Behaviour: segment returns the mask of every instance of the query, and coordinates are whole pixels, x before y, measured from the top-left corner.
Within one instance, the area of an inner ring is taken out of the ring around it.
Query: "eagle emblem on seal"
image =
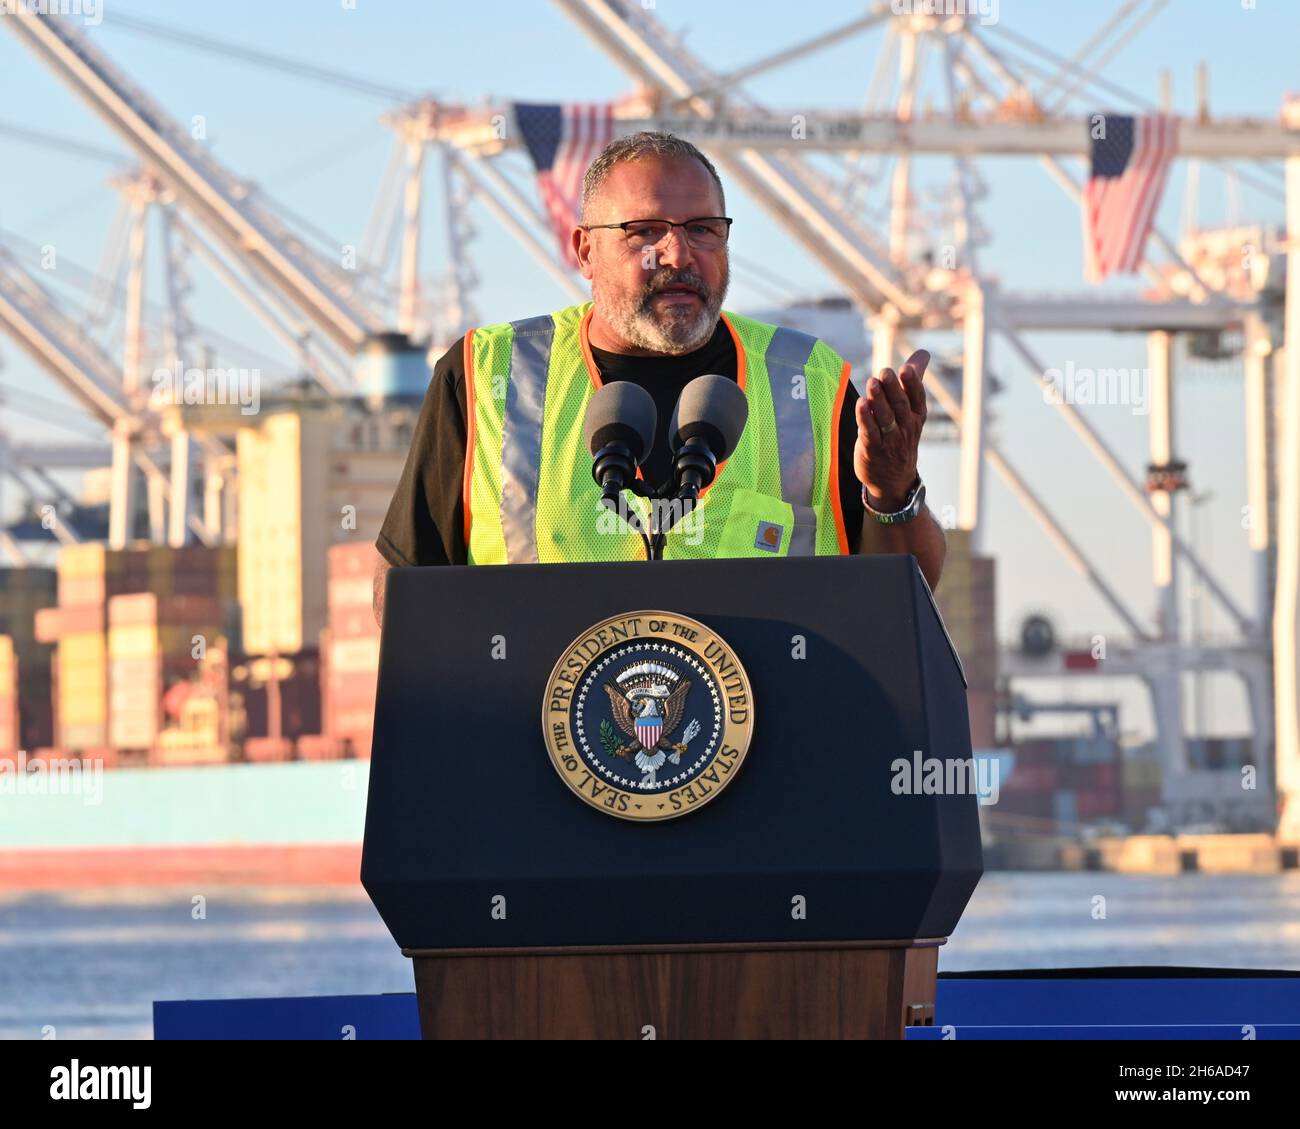
[[[608,720],[601,725],[601,741],[609,755],[632,761],[643,773],[642,786],[656,787],[656,772],[668,761],[676,765],[700,729],[699,720],[692,720],[676,743],[670,739],[681,725],[692,680],[668,664],[655,660],[630,664],[604,685],[615,724],[627,740],[621,740]]]

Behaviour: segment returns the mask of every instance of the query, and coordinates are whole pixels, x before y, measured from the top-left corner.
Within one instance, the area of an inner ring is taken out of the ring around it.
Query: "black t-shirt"
[[[467,564],[467,547],[464,535],[463,480],[467,430],[463,337],[437,363],[415,428],[408,457],[375,546],[392,566]],[[655,400],[658,416],[655,444],[644,465],[644,478],[653,483],[667,483],[671,466],[668,433],[673,409],[685,384],[702,374],[715,373],[736,380],[737,360],[734,340],[721,319],[713,337],[702,349],[679,357],[637,357],[591,348],[603,382],[626,380],[644,387]],[[863,516],[859,484],[852,465],[857,433],[855,413],[857,393],[850,383],[840,417],[839,490],[849,549],[858,552]]]

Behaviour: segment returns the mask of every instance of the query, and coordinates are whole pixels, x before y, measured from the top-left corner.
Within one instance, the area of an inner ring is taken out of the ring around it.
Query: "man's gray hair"
[[[585,174],[582,198],[582,222],[589,222],[591,205],[616,165],[622,163],[647,158],[698,160],[706,168],[716,184],[722,208],[725,212],[725,193],[720,177],[713,163],[691,142],[666,132],[643,131],[617,139],[608,144],[592,163]]]

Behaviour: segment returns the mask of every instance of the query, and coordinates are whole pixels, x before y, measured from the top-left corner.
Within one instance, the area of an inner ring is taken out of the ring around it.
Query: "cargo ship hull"
[[[359,876],[369,762],[364,760],[129,769],[18,772],[15,763],[0,764],[0,889],[42,889],[207,882],[226,884],[357,884]]]

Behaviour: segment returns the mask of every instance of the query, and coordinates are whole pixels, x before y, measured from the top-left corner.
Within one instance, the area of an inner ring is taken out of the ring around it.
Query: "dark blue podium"
[[[901,1038],[905,1026],[932,1018],[937,948],[953,929],[982,872],[976,795],[945,787],[933,792],[898,767],[903,763],[972,764],[962,669],[927,586],[910,555],[395,570],[389,572],[361,879],[397,942],[414,960],[424,1036],[619,1037],[848,1036]],[[749,674],[755,713],[751,746],[734,783],[702,810],[660,824],[615,819],[575,798],[551,763],[542,737],[542,704],[554,663],[575,638],[605,618],[648,608],[692,617],[726,640]]]

